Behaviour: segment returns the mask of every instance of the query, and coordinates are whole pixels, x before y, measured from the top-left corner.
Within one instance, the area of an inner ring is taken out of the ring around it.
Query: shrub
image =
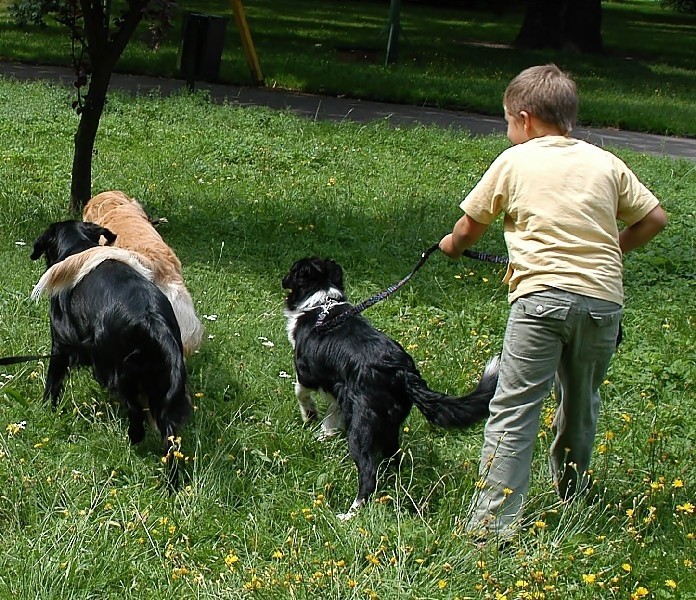
[[[675,10],[679,12],[691,14],[696,14],[696,0],[660,0],[661,5],[667,8]]]
[[[58,0],[16,0],[8,9],[12,18],[17,25],[26,25],[30,24],[35,25],[46,26],[45,19],[47,14],[57,9],[58,5]]]

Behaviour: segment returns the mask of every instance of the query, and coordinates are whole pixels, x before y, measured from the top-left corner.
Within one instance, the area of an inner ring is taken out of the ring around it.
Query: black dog
[[[358,468],[359,486],[357,496],[347,513],[338,515],[342,519],[348,519],[364,504],[375,489],[379,455],[389,459],[398,452],[401,425],[415,404],[430,422],[443,427],[467,427],[487,417],[489,402],[495,390],[498,374],[498,358],[489,362],[476,389],[464,397],[450,396],[431,390],[421,376],[412,358],[401,345],[373,327],[361,316],[352,316],[334,328],[319,331],[316,326],[319,315],[327,322],[351,308],[344,293],[342,268],[332,260],[310,257],[296,261],[282,280],[283,289],[291,290],[284,301],[288,337],[293,348],[297,380],[295,391],[304,421],[315,420],[318,412],[309,392],[316,391],[330,398],[331,405],[322,423],[322,437],[333,434],[339,429],[346,429],[350,454]]]
[[[95,380],[115,395],[126,407],[129,421],[128,434],[132,444],[140,442],[145,436],[144,423],[146,414],[163,436],[165,459],[169,462],[168,479],[173,490],[177,485],[176,459],[174,453],[178,445],[177,431],[193,411],[186,386],[186,376],[180,332],[171,304],[158,287],[131,266],[128,253],[119,249],[98,246],[101,235],[112,245],[116,237],[111,231],[91,223],[75,221],[53,223],[35,242],[31,257],[33,261],[44,255],[48,269],[35,289],[35,297],[45,290],[51,295],[50,314],[52,349],[45,385],[44,400],[50,397],[54,409],[58,403],[69,368],[75,366],[91,366]],[[45,281],[59,281],[61,285],[50,285]]]

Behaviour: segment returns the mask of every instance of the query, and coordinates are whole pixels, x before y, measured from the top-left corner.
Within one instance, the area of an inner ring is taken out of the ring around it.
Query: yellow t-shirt
[[[510,261],[504,282],[509,284],[509,302],[524,295],[551,287],[623,304],[622,255],[619,245],[617,219],[629,226],[642,219],[660,203],[619,158],[600,148],[580,140],[559,136],[545,136],[511,147],[499,155],[460,206],[474,220],[487,225],[493,222],[499,213],[504,213],[504,234]]]

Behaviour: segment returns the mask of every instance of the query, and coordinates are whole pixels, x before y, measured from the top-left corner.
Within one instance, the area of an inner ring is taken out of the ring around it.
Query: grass
[[[419,105],[429,105],[499,115],[502,94],[508,81],[526,66],[553,61],[574,74],[581,93],[580,122],[586,126],[600,126],[673,135],[696,137],[696,104],[693,99],[696,80],[696,16],[666,11],[654,0],[631,0],[603,3],[603,35],[606,51],[601,57],[563,52],[514,50],[511,46],[523,20],[522,8],[510,8],[500,12],[439,8],[420,3],[402,5],[402,34],[398,64],[384,67],[388,7],[382,3],[303,0],[284,4],[273,0],[249,0],[244,6],[267,86],[312,92]],[[69,39],[56,23],[49,22],[47,28],[18,28],[12,24],[5,8],[11,0],[0,0],[0,58],[32,62],[69,64]],[[157,52],[150,51],[140,37],[129,46],[117,68],[124,71],[176,77],[182,15],[179,11],[173,32]],[[186,10],[229,16],[219,80],[244,84],[252,81],[228,3],[208,0],[196,0],[186,3]],[[357,54],[344,53],[344,49],[360,49]]]
[[[113,93],[101,124],[94,167],[94,190],[121,189],[139,198],[152,214],[169,218],[160,231],[182,259],[187,281],[207,330],[206,344],[188,365],[197,411],[183,433],[185,488],[172,498],[163,491],[158,438],[152,431],[141,446],[129,447],[123,413],[84,371],[71,374],[61,409],[53,414],[41,401],[46,362],[0,368],[0,597],[56,598],[475,598],[694,598],[696,478],[691,454],[696,440],[691,414],[696,410],[693,319],[695,179],[694,163],[616,151],[663,201],[671,226],[649,246],[626,257],[626,336],[602,388],[604,402],[593,467],[604,492],[599,504],[559,506],[546,467],[551,405],[546,408],[534,460],[528,524],[509,552],[476,548],[461,531],[475,483],[482,425],[463,432],[446,432],[430,427],[416,410],[408,419],[402,437],[403,458],[397,471],[382,475],[374,501],[348,524],[335,519],[353,499],[357,478],[343,439],[315,442],[316,429],[302,427],[293,394],[291,350],[285,336],[280,279],[294,259],[310,254],[330,255],[344,265],[349,296],[360,301],[402,277],[459,216],[458,201],[507,143],[503,137],[477,138],[435,128],[312,122],[281,112],[213,105],[204,95],[130,98]],[[34,239],[49,222],[67,217],[72,136],[76,123],[66,88],[0,81],[0,144],[4,178],[0,194],[0,259],[4,265],[0,295],[0,355],[46,352],[49,346],[47,303],[32,304],[27,297],[44,268],[27,257]],[[454,393],[469,390],[486,360],[500,348],[508,308],[500,266],[434,256],[405,288],[367,313],[371,321],[406,346],[433,387]],[[504,252],[499,222],[478,245],[487,252]]]

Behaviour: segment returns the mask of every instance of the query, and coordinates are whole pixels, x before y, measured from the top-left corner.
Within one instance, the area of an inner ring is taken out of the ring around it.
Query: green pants
[[[550,288],[518,299],[511,306],[502,352],[498,385],[490,406],[490,416],[486,425],[479,472],[480,477],[467,520],[467,529],[475,535],[495,536],[503,540],[509,538],[519,525],[525,498],[528,492],[533,449],[538,432],[542,404],[555,381],[557,408],[553,425],[554,438],[550,450],[551,473],[560,497],[565,498],[587,487],[588,475],[600,404],[599,390],[615,348],[622,310],[619,304]]]

